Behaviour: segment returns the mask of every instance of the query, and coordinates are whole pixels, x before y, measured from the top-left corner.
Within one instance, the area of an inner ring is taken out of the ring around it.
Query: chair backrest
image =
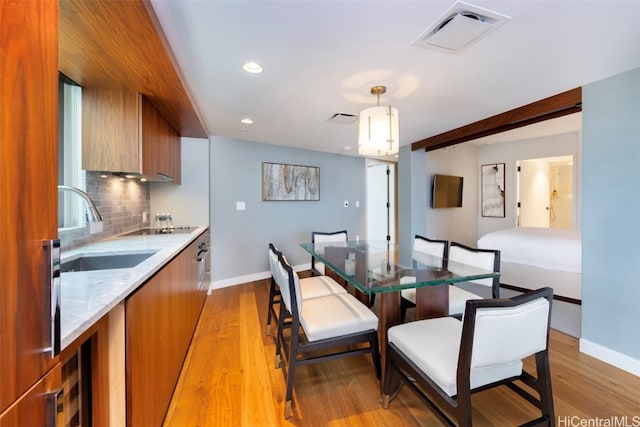
[[[347,230],[339,230],[341,231],[330,232],[326,232],[312,231],[311,236],[311,240],[316,251],[319,249],[315,244],[333,243],[331,242],[341,243],[339,242],[346,243],[348,240],[348,235]],[[322,274],[324,274],[324,265],[319,262],[316,263],[315,257],[312,256],[311,261],[311,266],[312,270],[316,270]]]
[[[477,369],[500,366],[519,361],[531,355],[547,349],[553,292],[551,288],[542,288],[510,299],[494,299],[468,300],[465,310],[459,360],[459,369]]]
[[[448,253],[448,240],[436,240],[427,238],[419,235],[415,235],[413,246],[413,260],[429,266],[441,267]]]
[[[297,319],[302,310],[302,301],[300,283],[298,275],[288,263],[285,257],[281,252],[278,257],[277,275],[280,280],[279,285],[282,299],[290,313]]]
[[[280,253],[275,246],[271,243],[269,243],[268,256],[269,263],[271,275],[277,284],[280,285],[277,279],[278,271],[277,267],[278,265],[278,257]]]
[[[490,271],[496,272],[500,271],[500,250],[472,248],[456,242],[451,242],[448,255],[448,269],[455,274],[459,268],[456,263],[468,265]],[[497,291],[499,287],[499,277],[473,280],[471,282],[490,287]]]

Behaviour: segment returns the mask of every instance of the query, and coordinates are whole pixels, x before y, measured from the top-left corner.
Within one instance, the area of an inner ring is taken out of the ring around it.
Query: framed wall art
[[[320,168],[313,166],[307,166],[262,162],[262,201],[320,201]]]
[[[505,163],[496,163],[496,164],[481,165],[481,181],[482,203],[482,217],[505,217]]]

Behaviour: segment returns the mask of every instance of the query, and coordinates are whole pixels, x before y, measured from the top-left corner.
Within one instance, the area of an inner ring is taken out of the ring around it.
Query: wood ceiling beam
[[[421,150],[430,151],[469,141],[479,138],[547,120],[582,111],[582,87],[573,89],[532,103],[446,132],[412,143],[411,147],[412,151]]]

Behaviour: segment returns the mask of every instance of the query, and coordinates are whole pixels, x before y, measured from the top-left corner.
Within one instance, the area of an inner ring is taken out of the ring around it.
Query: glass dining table
[[[401,291],[405,289],[416,288],[416,319],[421,319],[448,316],[449,285],[458,282],[467,282],[472,280],[499,277],[499,273],[415,251],[412,254],[411,265],[402,265],[396,262],[398,256],[396,246],[384,241],[360,241],[313,243],[301,243],[300,246],[319,262],[325,263],[325,273],[344,285],[352,285],[358,298],[365,303],[371,301],[373,295],[379,296],[379,336],[382,360],[385,361],[387,330],[400,322],[400,309]]]

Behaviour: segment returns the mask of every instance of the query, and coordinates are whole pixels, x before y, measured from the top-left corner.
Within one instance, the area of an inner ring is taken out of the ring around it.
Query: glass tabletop
[[[344,279],[366,294],[371,294],[398,291],[404,289],[430,286],[498,277],[498,273],[473,266],[416,251],[412,252],[412,264],[408,266],[401,265],[395,262],[397,258],[397,249],[395,245],[382,241],[360,241],[311,243],[300,243],[301,247]]]

